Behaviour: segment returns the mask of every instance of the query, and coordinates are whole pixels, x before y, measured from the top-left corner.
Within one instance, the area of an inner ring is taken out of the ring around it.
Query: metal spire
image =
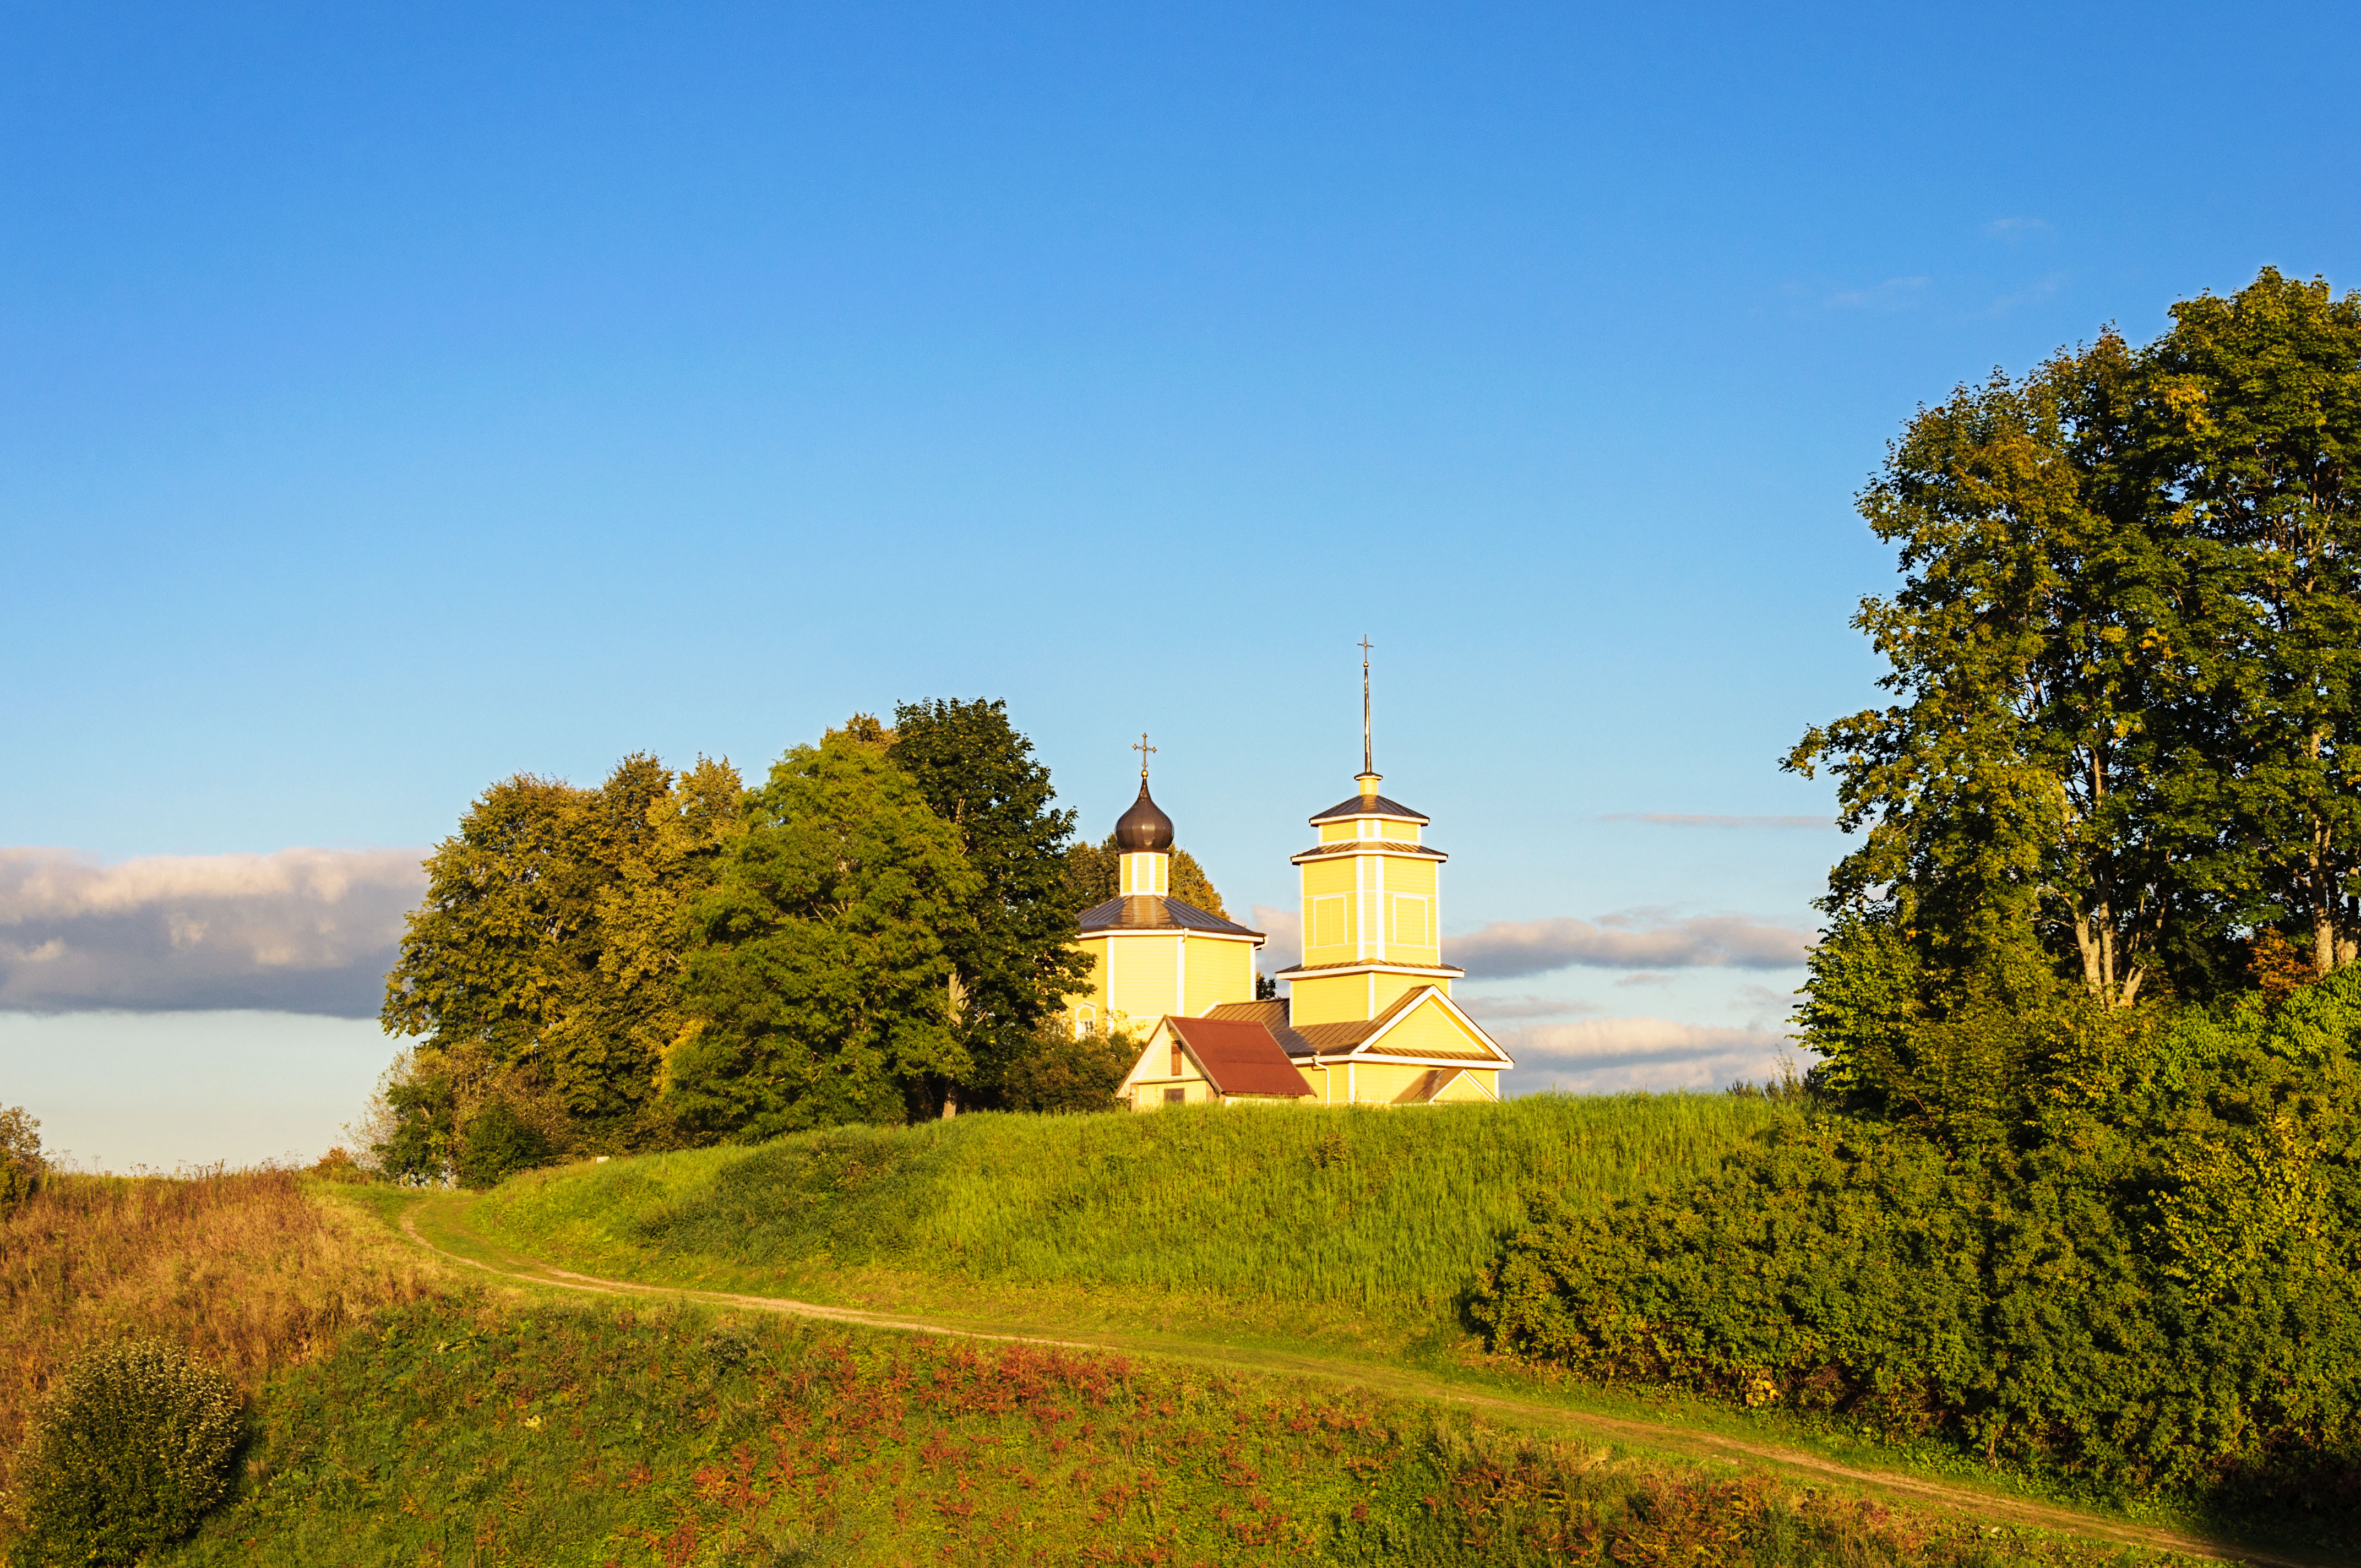
[[[1148,743],[1148,733],[1143,731],[1140,742],[1130,748],[1141,753],[1142,760],[1141,775],[1144,787],[1148,777],[1148,759],[1157,749]]]
[[[1364,679],[1364,762],[1363,774],[1374,773],[1371,721],[1369,652],[1373,646],[1365,635],[1359,644],[1364,653],[1363,668]]]

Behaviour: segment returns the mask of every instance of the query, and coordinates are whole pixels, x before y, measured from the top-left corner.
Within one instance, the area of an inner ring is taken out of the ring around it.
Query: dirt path
[[[1402,1368],[1376,1369],[1226,1346],[1143,1348],[1110,1340],[1072,1340],[1003,1332],[769,1296],[661,1286],[577,1273],[488,1245],[464,1224],[465,1200],[429,1200],[402,1212],[399,1227],[410,1241],[446,1260],[504,1278],[594,1294],[681,1299],[908,1332],[1163,1356],[1287,1376],[1323,1377],[1389,1395],[1465,1406],[1528,1427],[1544,1427],[1661,1453],[1745,1462],[1834,1480],[1924,1506],[1950,1509],[1996,1528],[2026,1527],[2225,1562],[2268,1564],[2275,1568],[2328,1568],[2339,1560],[2281,1555],[2219,1542],[2173,1530],[2101,1517],[2036,1500],[1981,1491],[1897,1472],[1852,1467],[1811,1452],[1754,1442],[1674,1424],[1601,1415],[1472,1390]],[[416,1221],[428,1202],[437,1205],[443,1224],[503,1259],[494,1263],[452,1251],[422,1234]]]

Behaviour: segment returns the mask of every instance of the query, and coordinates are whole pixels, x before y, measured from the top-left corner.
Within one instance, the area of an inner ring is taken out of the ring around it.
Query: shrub
[[[456,1173],[462,1185],[478,1190],[491,1188],[514,1173],[546,1163],[552,1152],[547,1139],[540,1131],[525,1122],[505,1100],[493,1100],[467,1123]]]
[[[1138,1057],[1139,1042],[1126,1032],[1092,1032],[1076,1037],[1069,1028],[1054,1023],[1037,1036],[1030,1050],[1009,1064],[1003,1071],[1000,1098],[1008,1110],[1038,1113],[1094,1113],[1113,1111],[1119,1106],[1114,1092]]]
[[[39,1124],[23,1107],[0,1107],[0,1217],[7,1214],[33,1192],[46,1166],[38,1132]]]
[[[1927,1131],[1842,1115],[1778,1125],[1708,1173],[1665,1193],[1578,1214],[1542,1209],[1487,1272],[1470,1310],[1497,1350],[1598,1378],[1675,1384],[1741,1401],[1828,1411],[1897,1439],[1932,1434],[1988,1460],[2004,1459],[2115,1494],[2353,1503],[2361,1491],[2361,1309],[2349,1282],[2361,1268],[2360,973],[2309,988],[2276,1009],[2255,998],[2217,1014],[2185,1013],[2152,1053],[2079,1104],[2060,1096],[1999,1143],[1960,1147]]]
[[[319,1179],[344,1184],[363,1183],[369,1179],[368,1173],[351,1152],[341,1146],[331,1148],[319,1158],[311,1168],[310,1174]]]
[[[233,1381],[175,1347],[155,1341],[130,1340],[93,1348],[72,1363],[38,1417],[26,1475],[27,1530],[16,1554],[21,1565],[127,1563],[185,1535],[227,1493],[231,1461],[241,1434],[241,1401]]]

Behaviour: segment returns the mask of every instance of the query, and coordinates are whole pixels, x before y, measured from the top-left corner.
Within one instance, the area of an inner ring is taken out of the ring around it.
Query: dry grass
[[[55,1174],[0,1224],[0,1536],[13,1520],[14,1464],[31,1412],[61,1368],[84,1346],[132,1333],[181,1343],[232,1376],[249,1396],[274,1372],[327,1352],[340,1329],[371,1309],[434,1295],[438,1272],[431,1260],[352,1220],[335,1204],[306,1193],[291,1171],[213,1171],[192,1179]]]

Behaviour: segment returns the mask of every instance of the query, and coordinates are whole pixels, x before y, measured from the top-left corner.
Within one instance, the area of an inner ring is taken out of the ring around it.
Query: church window
[[[1181,1047],[1176,1044],[1170,1047],[1170,1076],[1177,1078],[1182,1076],[1184,1064],[1183,1050]]]
[[[1394,939],[1398,944],[1421,947],[1432,945],[1432,938],[1428,930],[1428,901],[1422,895],[1396,895],[1394,899]]]
[[[1186,1088],[1176,1086],[1164,1090],[1164,1100],[1166,1103],[1185,1103]]]
[[[1347,897],[1342,894],[1318,896],[1312,900],[1312,947],[1329,947],[1341,945],[1348,940],[1346,918],[1347,913]]]
[[[1089,1034],[1095,1025],[1095,1013],[1093,1007],[1086,1005],[1075,1008],[1073,1017],[1075,1037],[1080,1038]]]

